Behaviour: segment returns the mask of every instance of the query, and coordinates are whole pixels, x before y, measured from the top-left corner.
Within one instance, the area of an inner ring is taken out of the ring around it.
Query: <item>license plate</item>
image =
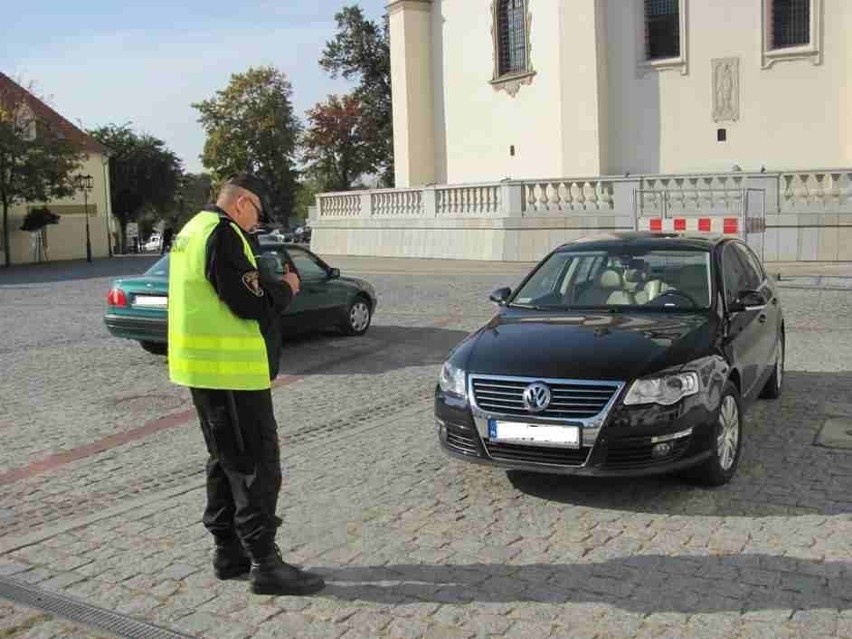
[[[157,308],[166,308],[168,298],[165,296],[158,296],[138,295],[134,297],[133,305],[135,306]]]
[[[581,444],[580,426],[567,425],[536,424],[505,421],[490,419],[488,423],[489,439],[494,441],[523,444],[541,444],[571,448],[579,448]]]

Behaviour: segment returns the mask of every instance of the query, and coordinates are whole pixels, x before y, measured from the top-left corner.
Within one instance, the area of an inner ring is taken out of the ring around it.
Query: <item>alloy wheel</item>
[[[369,324],[370,318],[370,313],[369,306],[363,301],[356,301],[350,310],[349,319],[352,330],[359,333],[364,331]]]
[[[717,454],[720,466],[725,472],[733,466],[736,456],[740,434],[740,423],[738,406],[734,397],[730,395],[726,395],[723,400],[719,416],[719,433],[717,439]]]

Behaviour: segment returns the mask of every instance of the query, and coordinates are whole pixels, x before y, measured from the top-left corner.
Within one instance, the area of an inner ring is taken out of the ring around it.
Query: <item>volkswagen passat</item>
[[[503,287],[490,295],[500,308],[491,321],[455,347],[441,371],[434,402],[441,447],[457,458],[511,469],[581,475],[628,476],[685,470],[708,485],[721,485],[732,479],[740,457],[744,409],[757,397],[778,398],[783,382],[785,342],[784,320],[776,287],[749,246],[730,237],[627,233],[577,241],[561,246],[542,260],[514,291]]]

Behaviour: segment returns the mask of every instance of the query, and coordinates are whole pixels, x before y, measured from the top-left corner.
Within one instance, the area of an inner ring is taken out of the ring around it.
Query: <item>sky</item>
[[[34,92],[74,124],[89,129],[108,124],[130,123],[135,131],[160,137],[182,160],[187,171],[202,171],[200,159],[205,135],[190,104],[213,97],[216,91],[227,87],[231,74],[242,72],[252,66],[273,65],[285,73],[293,85],[293,104],[299,117],[330,94],[347,92],[352,86],[342,79],[333,79],[317,64],[326,42],[335,36],[334,14],[346,5],[360,4],[369,20],[380,20],[388,0],[240,0],[230,5],[220,0],[149,0],[144,4],[120,0],[26,0],[15,4],[15,11],[5,12],[0,28],[0,70],[25,86],[34,85]]]

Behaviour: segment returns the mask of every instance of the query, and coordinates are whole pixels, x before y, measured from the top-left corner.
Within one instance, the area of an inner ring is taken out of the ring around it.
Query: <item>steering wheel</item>
[[[688,294],[678,289],[670,289],[656,296],[652,301],[656,302],[666,297],[678,297],[682,298],[686,300],[694,307],[699,307],[699,304],[695,300],[695,299]]]

